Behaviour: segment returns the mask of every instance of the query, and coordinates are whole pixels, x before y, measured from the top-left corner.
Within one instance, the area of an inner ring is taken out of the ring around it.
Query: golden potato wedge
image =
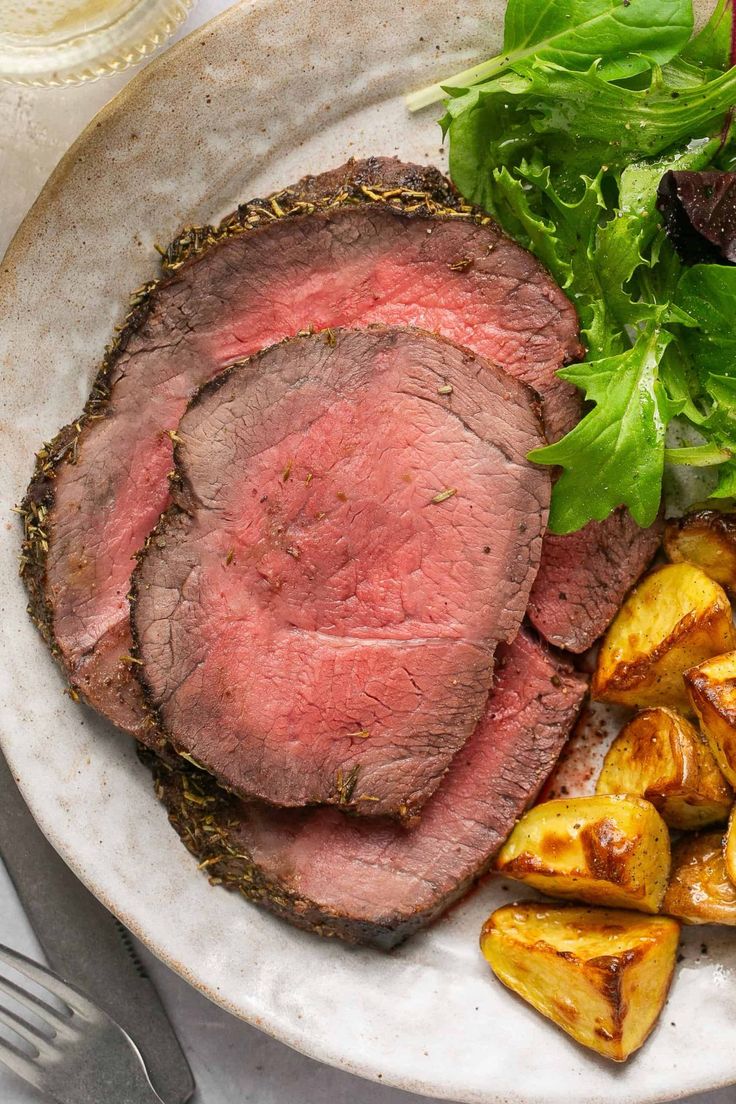
[[[578,899],[590,903],[657,913],[666,888],[670,866],[670,842],[667,827],[652,804],[638,797],[602,795],[557,799],[535,806],[521,818],[497,856],[495,868],[502,875],[516,879],[552,896]]]
[[[686,669],[736,646],[736,638],[729,601],[722,587],[697,567],[686,562],[664,565],[648,575],[629,595],[608,631],[601,647],[591,689],[595,699],[642,707],[663,705],[688,713],[691,709],[682,676]]]
[[[692,705],[720,769],[730,783],[736,786],[736,651],[715,657],[688,670],[684,677]]]
[[[608,1058],[622,1062],[641,1046],[654,1026],[667,996],[674,968],[680,930],[678,923],[667,917],[646,917],[632,912],[576,907],[547,907],[535,902],[525,902],[497,909],[486,922],[481,933],[481,950],[498,979],[583,1045]]]
[[[730,591],[736,591],[736,513],[710,509],[703,509],[687,514],[680,518],[668,520],[665,527],[664,549],[671,562],[689,562],[698,566],[712,578]]]
[[[736,926],[736,889],[727,875],[724,857],[723,836],[721,832],[708,832],[692,837],[684,837],[674,845],[671,877],[662,906],[662,911],[689,924],[715,924]]]
[[[723,846],[725,868],[727,876],[732,884],[736,887],[736,806],[732,810]]]
[[[622,794],[637,795],[651,802],[671,827],[691,830],[726,821],[735,797],[724,778],[704,737],[684,717],[664,707],[656,707],[639,712],[622,730],[608,751],[596,787],[597,794]]]

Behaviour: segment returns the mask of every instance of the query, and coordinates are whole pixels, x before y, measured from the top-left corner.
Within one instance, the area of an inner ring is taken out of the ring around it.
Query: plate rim
[[[7,757],[22,793],[45,836],[75,874],[112,914],[117,916],[156,957],[215,1004],[295,1050],[313,1059],[376,1083],[438,1099],[452,1100],[441,1091],[435,1092],[431,1083],[384,1072],[377,1074],[377,1065],[341,1056],[321,1041],[321,1035],[313,1033],[310,1045],[301,1040],[298,1034],[274,1014],[269,1015],[245,993],[240,1008],[215,990],[203,977],[194,975],[168,951],[163,940],[144,927],[118,902],[113,903],[91,874],[69,853],[65,842],[54,828],[36,817],[32,788],[28,794],[15,764],[12,749],[8,750],[4,729],[0,726],[0,745]],[[272,0],[238,0],[156,56],[133,76],[89,121],[56,165],[11,238],[0,265],[0,289],[13,270],[28,241],[34,237],[34,224],[53,208],[53,195],[69,175],[80,153],[84,150],[92,135],[139,96],[142,89],[157,81],[192,51],[197,37],[217,33],[231,21],[238,21],[246,11],[269,6]],[[733,1085],[736,1078],[736,1057],[732,1076],[696,1087],[626,1097],[627,1104],[660,1104],[683,1099],[695,1092],[712,1092]],[[498,1094],[492,1089],[481,1098],[487,1104],[531,1104],[530,1098],[522,1092]]]

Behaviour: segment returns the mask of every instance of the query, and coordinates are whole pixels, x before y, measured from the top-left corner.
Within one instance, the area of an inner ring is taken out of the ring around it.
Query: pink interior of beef
[[[109,632],[128,618],[127,594],[134,555],[169,500],[165,474],[172,467],[170,438],[194,390],[233,360],[309,326],[350,326],[378,322],[424,326],[466,343],[544,392],[547,427],[567,423],[577,406],[572,387],[555,379],[554,370],[577,349],[574,311],[532,258],[499,234],[496,228],[462,220],[407,219],[379,207],[350,208],[272,223],[266,230],[236,237],[198,258],[156,293],[153,311],[140,330],[133,335],[115,370],[107,417],[86,428],[75,467],[65,466],[56,481],[47,574],[57,640],[71,672],[87,667],[92,672],[84,688],[91,702],[122,726],[136,728],[138,708],[127,702],[110,700],[107,684],[95,685],[94,671],[111,669],[110,662],[89,666],[89,650],[110,647],[120,656],[130,649],[124,632]]]
[[[284,806],[335,801],[375,815],[419,809],[480,717],[490,684],[494,647],[516,635],[538,564],[549,490],[549,474],[526,461],[528,450],[543,438],[530,392],[490,365],[429,334],[383,329],[332,332],[283,343],[231,372],[218,387],[206,389],[179,424],[177,460],[183,483],[182,512],[163,519],[145,553],[135,583],[135,623],[142,670],[166,729],[174,741],[234,789]]]
[[[288,814],[254,804],[243,804],[232,824],[231,842],[250,856],[262,875],[272,881],[275,901],[280,889],[307,899],[317,909],[359,922],[395,927],[428,909],[424,922],[450,903],[486,866],[522,811],[531,801],[554,764],[581,705],[588,681],[554,656],[523,630],[511,646],[500,646],[495,684],[484,717],[469,741],[455,757],[441,788],[428,802],[418,825],[409,829],[348,818],[333,809]]]

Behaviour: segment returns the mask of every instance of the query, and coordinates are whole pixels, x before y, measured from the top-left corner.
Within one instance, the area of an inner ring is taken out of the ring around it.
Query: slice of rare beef
[[[338,804],[367,815],[415,816],[439,783],[453,755],[471,735],[483,711],[491,683],[494,648],[517,635],[539,563],[550,489],[549,473],[525,458],[544,437],[532,391],[493,365],[442,339],[418,331],[376,327],[296,337],[232,368],[202,389],[179,424],[175,456],[181,489],[147,545],[133,579],[133,628],[141,666],[135,667],[157,709],[160,730],[233,791],[279,805]]]
[[[437,170],[371,158],[307,180],[272,197],[244,205],[217,229],[194,230],[177,241],[168,253],[169,276],[143,291],[95,382],[84,416],[65,429],[41,454],[25,504],[26,536],[23,567],[33,615],[65,667],[73,687],[103,714],[143,739],[152,740],[137,684],[130,674],[129,584],[134,557],[169,501],[168,474],[173,465],[171,436],[194,391],[228,364],[308,327],[358,326],[371,323],[417,326],[438,332],[501,364],[542,393],[546,426],[554,437],[577,416],[576,390],[556,378],[555,369],[580,355],[575,311],[538,262],[504,235],[488,216],[463,204]]]
[[[530,595],[528,615],[535,627],[550,643],[575,653],[583,653],[604,633],[628,592],[652,560],[661,542],[664,524],[661,517],[648,529],[639,528],[626,508],[620,508],[601,523],[591,523],[577,533],[561,536],[548,532],[545,537],[541,565]]]
[[[586,680],[523,630],[511,646],[499,646],[492,694],[480,725],[453,761],[441,786],[425,807],[420,824],[407,830],[390,823],[345,817],[337,810],[286,811],[236,799],[205,773],[155,763],[157,789],[182,840],[214,881],[236,890],[299,927],[385,948],[392,947],[439,916],[490,866],[493,856],[552,768],[577,715],[586,690]]]

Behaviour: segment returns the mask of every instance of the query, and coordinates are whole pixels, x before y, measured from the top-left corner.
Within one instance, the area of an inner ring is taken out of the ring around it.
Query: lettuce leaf
[[[733,324],[734,308],[736,301],[736,267],[709,264],[696,266],[686,270],[679,282],[675,301],[688,322],[681,332],[680,341],[689,356],[695,379],[691,386],[691,393],[703,415],[699,427],[709,445],[723,453],[722,460],[730,461],[731,455],[736,456],[736,335]],[[734,465],[730,464],[719,475],[718,494],[733,496]]]
[[[568,69],[586,70],[598,58],[604,59],[602,71],[608,79],[621,78],[643,72],[652,64],[662,64],[673,58],[687,43],[692,33],[693,15],[690,0],[508,0],[505,17],[503,47],[500,54],[479,65],[456,75],[444,84],[435,84],[406,98],[410,110],[418,110],[443,99],[448,86],[464,88],[499,75],[527,58],[556,62]]]
[[[672,335],[656,324],[638,335],[634,345],[619,355],[573,366],[560,372],[561,377],[583,389],[593,408],[561,441],[531,454],[531,458],[562,467],[563,471],[555,486],[549,526],[556,533],[567,533],[580,528],[580,502],[585,501],[585,520],[603,520],[611,511],[611,488],[616,487],[614,498],[623,497],[638,525],[649,526],[654,520],[659,509],[667,422],[679,408],[671,403],[659,379],[658,366]]]
[[[677,54],[690,38],[693,23],[691,6],[681,0],[632,0],[627,4],[614,0],[528,0],[508,0],[504,29],[504,54],[512,66],[519,60],[529,56],[554,62],[570,70],[587,70],[594,59],[603,58],[602,70],[609,79],[627,76],[643,71],[649,63],[664,63]],[[656,3],[656,18],[650,18]]]
[[[736,485],[736,426],[736,371],[707,369],[709,346],[736,308],[736,284],[723,283],[718,309],[705,318],[697,312],[713,291],[709,280],[697,303],[697,278],[685,279],[681,261],[667,239],[656,204],[658,184],[666,172],[696,172],[725,164],[734,157],[728,124],[736,97],[736,69],[729,68],[732,4],[720,0],[707,26],[689,42],[691,6],[632,1],[627,5],[511,0],[507,12],[505,54],[476,69],[475,84],[451,78],[442,125],[450,143],[450,174],[462,194],[491,213],[509,233],[538,256],[576,305],[588,354],[585,362],[559,373],[582,390],[589,406],[579,424],[562,440],[534,453],[533,459],[562,469],[553,491],[551,529],[569,533],[625,504],[639,524],[650,524],[659,509],[664,462],[723,465],[722,486]],[[666,449],[667,426],[674,417],[692,425],[703,443],[692,448]],[[646,16],[648,45],[639,37],[633,68],[623,58]]]
[[[677,304],[693,323],[682,331],[681,338],[703,378],[713,375],[728,377],[736,383],[736,329],[734,325],[734,308],[736,304],[736,267],[716,265],[698,265],[686,270],[679,281],[676,298]]]
[[[704,68],[724,70],[729,67],[732,42],[732,0],[718,0],[710,17],[704,28],[685,45],[679,56],[680,60],[686,63],[693,63]]]

